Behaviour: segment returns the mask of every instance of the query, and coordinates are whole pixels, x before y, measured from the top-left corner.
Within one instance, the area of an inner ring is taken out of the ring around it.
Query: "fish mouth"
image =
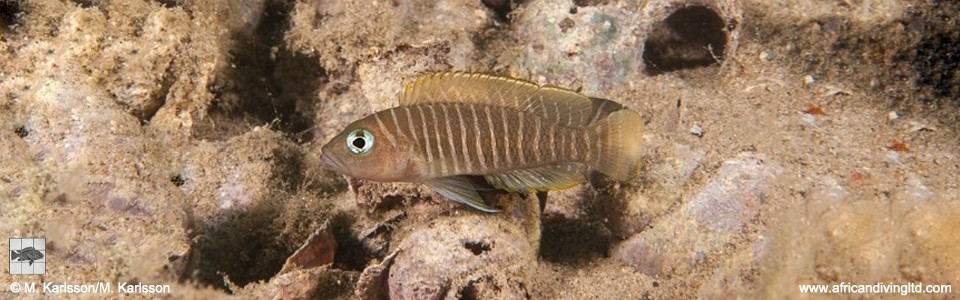
[[[322,162],[326,165],[328,169],[333,169],[331,170],[339,171],[343,170],[343,166],[341,162],[329,154],[329,152],[324,152],[321,154],[321,158]]]

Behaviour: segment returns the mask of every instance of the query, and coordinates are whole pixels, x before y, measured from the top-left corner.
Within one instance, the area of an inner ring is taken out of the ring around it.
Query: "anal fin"
[[[558,190],[565,189],[584,181],[584,177],[582,173],[585,168],[582,164],[576,163],[568,163],[566,164],[561,164],[516,170],[496,174],[484,175],[484,177],[493,187],[512,192],[525,192]]]

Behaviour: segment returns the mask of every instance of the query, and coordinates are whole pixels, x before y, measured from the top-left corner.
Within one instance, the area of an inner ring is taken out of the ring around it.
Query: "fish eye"
[[[360,154],[364,154],[370,151],[374,144],[374,138],[372,134],[368,130],[364,129],[358,129],[349,133],[346,139],[347,145],[351,153],[359,155]]]

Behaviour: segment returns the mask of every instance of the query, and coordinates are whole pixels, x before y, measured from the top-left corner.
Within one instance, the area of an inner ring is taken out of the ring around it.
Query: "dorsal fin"
[[[541,116],[558,124],[574,127],[586,127],[593,117],[592,102],[590,98],[570,90],[554,86],[540,86],[531,82],[514,78],[477,73],[453,72],[446,72],[425,75],[408,84],[398,98],[401,105],[440,102],[460,102],[479,103],[518,109]]]

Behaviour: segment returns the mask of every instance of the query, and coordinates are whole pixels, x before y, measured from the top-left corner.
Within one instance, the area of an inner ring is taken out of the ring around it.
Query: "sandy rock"
[[[66,170],[89,169],[98,171],[84,173],[91,175],[110,175],[133,176],[147,158],[143,157],[149,143],[137,119],[125,113],[105,95],[96,91],[94,87],[67,80],[45,80],[37,89],[33,104],[26,109],[33,113],[26,120],[24,129],[33,133],[25,138],[38,159],[49,165],[57,166]],[[116,161],[126,162],[123,164],[112,164]]]
[[[306,1],[297,3],[291,15],[293,27],[284,37],[295,51],[319,55],[322,68],[334,73],[341,73],[354,68],[353,64],[364,59],[370,50],[384,49],[388,50],[403,45],[419,45],[426,41],[447,41],[456,67],[467,67],[473,59],[475,49],[471,36],[492,21],[492,12],[484,7],[479,1],[449,0],[430,2],[429,3],[377,1]],[[425,26],[434,22],[445,26]]]
[[[389,290],[387,280],[389,272],[389,267],[393,264],[393,260],[400,251],[397,250],[385,257],[380,263],[370,265],[364,269],[359,278],[354,293],[358,297],[366,300],[381,299],[387,299]]]
[[[709,183],[703,190],[684,206],[684,213],[695,218],[699,225],[704,226],[712,232],[723,234],[731,234],[740,230],[744,224],[757,215],[762,202],[763,194],[770,183],[782,170],[777,162],[766,160],[761,156],[756,156],[748,153],[733,160],[726,161],[715,179]]]
[[[326,266],[310,269],[300,269],[278,275],[263,283],[253,283],[237,290],[236,295],[245,298],[268,299],[330,299],[348,292],[350,288],[349,283],[355,281],[356,273],[339,270]]]
[[[401,211],[388,216],[376,224],[376,225],[363,229],[357,237],[366,252],[376,257],[384,257],[388,256],[387,250],[389,250],[391,243],[395,242],[394,234],[403,221],[407,219],[408,215],[407,211]]]
[[[184,48],[190,33],[190,19],[187,13],[181,10],[158,9],[145,16],[141,35],[131,40],[118,41],[109,46],[104,55],[104,60],[124,60],[129,62],[119,66],[119,73],[134,74],[130,76],[117,76],[112,78],[111,92],[117,97],[118,101],[130,109],[133,114],[143,119],[151,118],[165,102],[166,94],[175,80],[172,67],[176,60],[180,50]]]
[[[451,42],[444,40],[440,40],[414,45],[402,45],[390,50],[381,50],[375,51],[358,66],[358,75],[363,93],[371,102],[371,112],[378,111],[398,106],[397,96],[404,88],[408,84],[420,75],[456,69],[470,69],[452,65],[451,48]]]
[[[568,1],[535,1],[528,4],[521,9],[517,20],[519,36],[524,47],[517,62],[522,77],[542,76],[533,80],[539,82],[549,82],[574,88],[583,87],[584,92],[593,93],[606,90],[624,81],[626,76],[642,69],[642,36],[638,37],[632,34],[641,24],[640,19],[628,17],[632,12],[612,6],[586,7],[578,8],[576,14],[570,14],[573,3]]]
[[[314,111],[313,119],[317,125],[315,140],[326,141],[351,122],[380,110],[398,106],[396,95],[409,80],[425,73],[455,69],[460,70],[478,69],[475,60],[479,55],[473,37],[492,22],[491,13],[477,1],[446,0],[421,4],[409,2],[390,3],[383,1],[310,1],[297,3],[291,15],[292,28],[284,35],[290,49],[318,60],[318,67],[328,74],[326,83],[320,89],[319,98],[324,102],[318,107],[303,110]],[[444,22],[442,27],[422,26],[423,18],[429,18],[430,22]]]
[[[293,144],[283,138],[279,133],[263,128],[256,128],[247,134],[221,142],[200,142],[185,157],[177,175],[183,183],[180,187],[190,200],[194,208],[195,217],[206,227],[223,221],[223,218],[248,212],[270,210],[278,207],[283,195],[271,191],[280,188],[298,186],[300,175],[297,170],[302,154]]]
[[[770,182],[782,171],[778,163],[751,153],[744,153],[734,159],[727,160],[721,168],[718,175],[695,196],[674,213],[666,216],[649,230],[643,231],[618,245],[614,250],[614,256],[648,275],[657,275],[663,272],[678,273],[688,272],[693,266],[724,245],[742,230],[743,226],[757,215]]]
[[[33,170],[36,174],[49,178],[47,189],[31,196],[47,200],[35,203],[40,210],[28,215],[14,215],[12,224],[19,224],[15,230],[34,236],[48,236],[49,258],[61,262],[50,266],[48,278],[63,281],[93,280],[110,274],[125,280],[136,278],[146,281],[168,280],[179,276],[187,270],[190,244],[184,226],[188,219],[182,195],[168,179],[162,165],[161,155],[136,118],[126,113],[106,95],[66,72],[61,78],[44,80],[30,97],[31,103],[23,108],[31,114],[24,120],[22,143],[12,149],[23,149],[29,153],[29,160],[53,172]],[[13,196],[33,188],[13,186]],[[108,252],[101,251],[105,247],[112,250]]]
[[[749,279],[761,265],[761,258],[768,250],[770,242],[769,239],[761,235],[757,241],[749,245],[750,248],[735,252],[725,263],[716,268],[697,292],[700,299],[711,299],[736,298],[746,290],[752,290],[756,288],[756,283]]]
[[[522,48],[516,64],[521,77],[532,77],[539,82],[547,82],[582,90],[588,94],[606,92],[637,76],[643,76],[643,71],[658,73],[699,64],[710,64],[712,57],[702,50],[712,44],[717,57],[732,55],[737,47],[740,13],[735,1],[719,0],[653,0],[580,7],[568,1],[533,1],[522,7],[517,18],[518,33]],[[703,23],[696,26],[687,26],[691,18]],[[650,69],[649,63],[665,64]]]
[[[960,206],[942,201],[942,195],[926,193],[922,180],[915,174],[906,174],[903,184],[895,188],[891,198],[880,202],[868,195],[846,191],[835,193],[840,189],[831,186],[833,181],[828,178],[809,195],[806,202],[789,208],[776,226],[771,226],[769,247],[762,253],[761,279],[757,294],[763,297],[778,297],[789,293],[788,287],[796,287],[797,282],[819,284],[855,277],[866,282],[888,282],[891,277],[903,278],[904,282],[950,282],[960,276],[955,267],[960,261],[945,254],[946,249],[960,241],[955,233],[959,227]]]
[[[637,185],[629,184],[621,185],[617,188],[609,187],[600,189],[597,203],[602,214],[608,219],[607,226],[617,237],[626,238],[645,229],[652,222],[680,200],[684,187],[699,165],[705,153],[701,150],[693,149],[689,146],[680,144],[666,144],[657,139],[651,139],[645,150],[648,163],[638,179],[643,184]]]
[[[14,215],[27,216],[36,215],[43,210],[42,197],[44,189],[55,184],[52,178],[43,174],[41,165],[35,161],[27,143],[24,139],[14,132],[9,124],[3,124],[7,130],[0,131],[0,148],[5,149],[6,153],[0,158],[0,197],[8,201],[0,201],[0,209],[8,214],[9,222],[0,222],[0,228],[12,232],[23,223],[12,220]],[[12,163],[17,161],[26,162],[18,165]]]
[[[408,205],[414,202],[423,200],[423,196],[430,194],[429,189],[419,184],[398,182],[388,183],[365,181],[352,178],[347,178],[349,188],[356,198],[357,204],[369,210],[386,209],[397,207],[399,205]]]
[[[171,132],[184,132],[207,115],[207,109],[215,97],[208,87],[223,85],[224,73],[229,65],[226,49],[230,44],[231,34],[243,35],[259,19],[248,16],[262,11],[263,1],[250,1],[222,3],[214,1],[184,8],[175,6],[164,7],[155,3],[110,1],[87,7],[56,5],[51,2],[30,2],[23,8],[37,14],[28,14],[24,21],[27,35],[42,40],[48,34],[56,36],[55,40],[38,43],[22,48],[21,63],[38,67],[33,75],[57,77],[63,72],[84,74],[78,81],[101,88],[124,110],[144,122],[150,121]],[[212,18],[224,18],[216,28],[204,25]],[[230,107],[229,97],[224,97],[221,104]],[[37,86],[41,78],[28,78]],[[59,63],[44,63],[52,60]],[[36,56],[39,52],[47,56]]]
[[[466,297],[512,299],[525,298],[529,273],[536,261],[536,254],[539,243],[539,204],[529,199],[523,199],[517,205],[499,214],[488,214],[473,211],[451,216],[442,216],[425,223],[418,224],[405,236],[397,247],[400,251],[389,271],[388,285],[390,299],[453,299]]]

